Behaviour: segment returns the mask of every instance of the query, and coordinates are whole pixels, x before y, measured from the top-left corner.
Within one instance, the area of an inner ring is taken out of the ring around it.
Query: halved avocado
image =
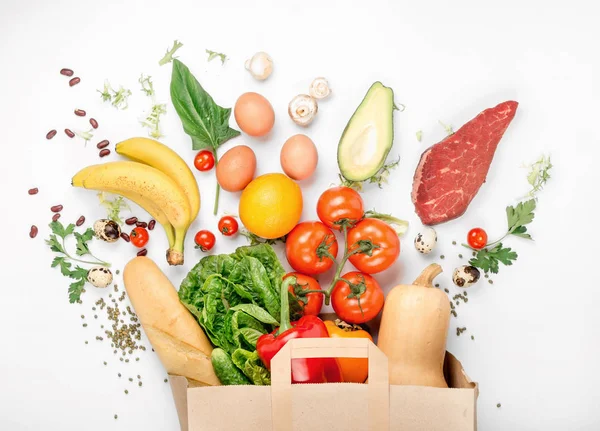
[[[363,181],[375,175],[383,166],[393,143],[393,112],[395,108],[393,90],[376,81],[371,87],[349,121],[341,137],[338,147],[338,163],[341,173],[348,181]]]

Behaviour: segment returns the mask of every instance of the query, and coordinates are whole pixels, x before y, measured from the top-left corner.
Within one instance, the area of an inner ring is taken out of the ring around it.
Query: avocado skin
[[[384,165],[387,157],[392,147],[394,134],[393,129],[393,112],[396,108],[392,89],[383,85],[380,81],[376,81],[371,86],[348,122],[339,141],[337,157],[339,167],[341,174],[346,180],[356,182],[364,181],[375,175]],[[345,159],[350,145],[361,145],[356,143],[351,135],[355,128],[360,130],[365,121],[371,121],[376,116],[381,116],[380,121],[376,122],[377,134],[377,155],[361,165],[356,165]],[[380,100],[376,100],[374,106],[369,106],[372,97],[379,97]],[[370,108],[374,113],[362,112]]]

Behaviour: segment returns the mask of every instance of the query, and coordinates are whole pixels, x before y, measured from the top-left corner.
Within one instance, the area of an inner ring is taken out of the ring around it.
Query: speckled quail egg
[[[111,284],[113,280],[113,276],[111,271],[107,268],[101,266],[97,266],[90,269],[87,275],[87,279],[90,283],[96,287],[101,288],[105,288]]]
[[[416,235],[414,242],[415,247],[421,254],[428,254],[432,252],[435,247],[437,243],[437,234],[435,230],[431,227],[427,227]]]
[[[105,219],[100,219],[95,222],[93,226],[94,233],[97,238],[109,242],[114,242],[118,240],[121,234],[121,230],[119,224],[111,220]]]
[[[456,286],[464,288],[467,288],[474,284],[479,280],[480,276],[480,271],[476,267],[467,265],[463,265],[455,269],[453,273],[453,281]]]

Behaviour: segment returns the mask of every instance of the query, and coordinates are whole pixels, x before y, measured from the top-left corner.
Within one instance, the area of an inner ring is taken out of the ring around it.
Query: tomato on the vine
[[[291,272],[284,276],[284,280],[289,277],[293,276],[296,277],[296,284],[289,286],[289,292],[293,294],[298,300],[298,302],[302,310],[303,315],[311,315],[318,316],[321,310],[323,304],[324,294],[315,292],[305,293],[308,290],[312,291],[317,290],[321,291],[321,287],[317,280],[309,276],[295,272]]]
[[[198,152],[194,159],[194,166],[200,171],[208,171],[213,168],[215,164],[215,160],[214,155],[211,151],[207,150],[203,150]]]
[[[348,232],[347,241],[349,252],[360,250],[349,257],[350,262],[360,271],[368,274],[372,274],[380,272],[390,267],[397,259],[400,253],[400,241],[396,232],[390,225],[378,219],[371,218],[367,218],[362,220]]]
[[[214,247],[216,239],[214,234],[207,230],[200,230],[195,234],[194,240],[196,244],[196,248],[198,248],[202,251],[205,252],[210,250]]]
[[[237,221],[234,217],[230,216],[224,216],[219,220],[218,224],[218,228],[221,233],[225,236],[231,236],[235,235],[238,231],[239,225]]]
[[[359,324],[372,320],[382,309],[384,302],[384,294],[381,288],[375,279],[369,275],[357,271],[353,271],[343,275],[335,285],[331,297],[332,305],[335,312],[341,319],[348,323]]]
[[[142,248],[148,243],[149,239],[149,233],[145,228],[141,227],[137,227],[132,230],[130,234],[130,238],[131,242],[135,247]]]
[[[364,217],[364,204],[362,198],[358,192],[351,188],[343,186],[337,186],[329,189],[322,193],[317,204],[317,213],[320,220],[327,226],[333,229],[340,230],[343,225],[351,227]]]
[[[481,228],[474,228],[469,231],[467,236],[467,240],[470,247],[478,250],[483,248],[486,246],[488,238],[487,234],[485,230]]]
[[[305,274],[314,275],[322,273],[331,268],[337,255],[338,251],[338,242],[333,232],[326,226],[322,223],[317,221],[299,223],[287,236],[286,241],[286,256],[289,263],[295,271]]]

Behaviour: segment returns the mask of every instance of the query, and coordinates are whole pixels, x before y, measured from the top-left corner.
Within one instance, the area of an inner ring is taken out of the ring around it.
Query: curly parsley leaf
[[[70,284],[69,287],[68,291],[69,297],[69,302],[71,303],[75,303],[79,301],[85,285],[86,279],[82,278]]]
[[[178,58],[174,56],[175,52],[183,46],[183,43],[182,43],[177,40],[175,40],[172,48],[166,52],[162,59],[159,61],[159,65],[161,66],[173,61],[173,60]]]
[[[79,256],[83,256],[91,253],[87,243],[93,238],[94,234],[93,229],[89,228],[82,234],[75,231],[74,236],[76,239],[76,254]]]
[[[363,185],[365,182],[377,184],[379,188],[383,188],[383,184],[387,184],[389,176],[392,170],[398,166],[400,161],[400,156],[397,159],[389,163],[382,166],[380,170],[376,172],[373,176],[363,181],[351,181],[346,179],[343,175],[339,174],[340,181],[343,186],[349,187],[354,189],[358,191],[362,191]]]
[[[546,183],[550,178],[550,171],[553,166],[549,156],[542,155],[538,160],[529,166],[529,172],[527,178],[528,182],[532,187],[527,196],[534,198],[537,192],[541,191],[544,187]]]
[[[217,52],[207,49],[205,50],[208,55],[208,57],[207,61],[209,62],[216,58],[219,58],[222,64],[223,65],[227,59],[227,58],[226,54]]]
[[[88,269],[78,266],[72,269],[73,262],[92,265],[99,265],[110,268],[110,264],[102,261],[94,256],[89,249],[88,242],[93,238],[94,234],[93,229],[89,228],[82,233],[74,232],[75,224],[69,224],[66,228],[58,221],[50,223],[50,226],[53,233],[46,242],[50,247],[51,251],[60,254],[55,256],[51,264],[52,268],[59,267],[62,275],[74,280],[70,285],[69,290],[69,301],[72,303],[79,301],[87,279]],[[73,234],[76,241],[76,257],[69,254],[65,246],[65,239]],[[78,258],[85,255],[90,255],[94,260],[88,261]]]
[[[530,235],[527,233],[527,229],[525,226],[533,221],[535,215],[534,211],[536,207],[536,202],[533,198],[525,202],[521,202],[515,207],[509,205],[506,209],[508,229],[507,234],[510,234],[528,239],[532,239]]]
[[[476,256],[469,261],[470,265],[481,269],[486,273],[491,272],[495,274],[498,273],[499,267],[499,263],[509,266],[512,265],[513,261],[517,259],[518,255],[510,248],[502,246],[502,243],[499,243],[492,248],[485,248],[478,251]]]

